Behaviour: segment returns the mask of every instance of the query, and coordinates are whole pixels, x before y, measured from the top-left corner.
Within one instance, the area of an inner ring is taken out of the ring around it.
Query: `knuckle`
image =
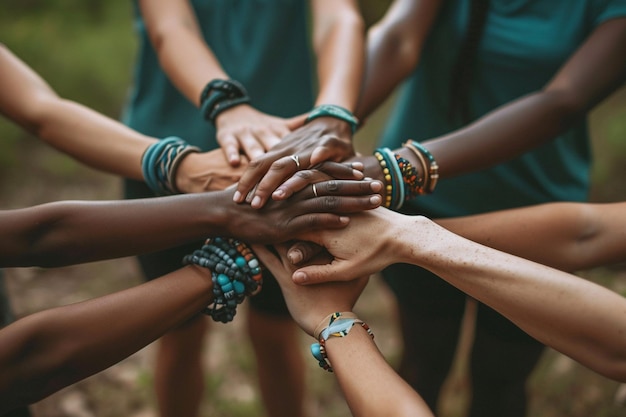
[[[337,209],[340,205],[340,199],[336,196],[326,196],[322,199],[323,209],[326,211],[333,211]]]

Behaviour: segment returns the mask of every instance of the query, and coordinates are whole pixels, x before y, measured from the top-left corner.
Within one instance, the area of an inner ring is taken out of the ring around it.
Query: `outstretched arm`
[[[334,257],[332,264],[321,266],[308,266],[295,272],[293,278],[301,283],[319,282],[321,277],[328,279],[349,279],[376,272],[393,263],[411,263],[428,269],[464,292],[498,311],[532,336],[605,376],[626,382],[626,300],[608,289],[570,274],[478,244],[453,233],[422,216],[406,216],[383,209],[373,211],[353,216],[349,227],[343,233],[323,232],[308,238],[325,246]],[[377,237],[371,245],[363,246],[362,242],[371,234]]]
[[[329,337],[326,346],[329,360],[352,414],[357,417],[389,415],[395,416],[432,417],[432,413],[417,393],[393,370],[363,327],[355,324],[346,337]],[[280,259],[263,247],[253,247],[259,258],[277,279],[285,298],[290,313],[303,330],[313,337],[317,325],[325,322],[330,314],[336,312],[351,313],[357,299],[367,282],[367,278],[346,282],[334,282],[311,286],[300,286],[293,283],[290,278],[293,269],[284,255],[285,248],[279,247]]]
[[[22,209],[0,211],[0,228],[4,236],[0,241],[0,266],[58,266],[131,255],[153,251],[212,236],[236,237],[248,242],[273,242],[286,240],[305,230],[324,228],[344,227],[349,220],[341,214],[377,207],[382,202],[378,194],[382,185],[378,182],[333,180],[316,183],[314,192],[309,182],[303,182],[301,193],[284,202],[273,202],[259,212],[246,204],[238,205],[232,202],[232,190],[137,200],[90,202],[58,202]],[[320,179],[313,175],[309,178],[314,182]]]
[[[141,163],[143,154],[149,146],[157,142],[157,138],[146,136],[112,119],[73,101],[62,98],[32,69],[15,55],[4,45],[0,44],[0,113],[35,135],[51,146],[85,164],[100,170],[136,180],[144,180]],[[176,188],[182,192],[193,192],[221,190],[237,181],[243,171],[244,166],[233,168],[225,162],[221,151],[203,153],[192,153],[185,156],[175,173]]]
[[[15,408],[36,402],[67,386],[103,370],[120,361],[157,339],[171,329],[183,323],[198,313],[212,301],[212,284],[210,272],[199,267],[191,266],[138,286],[116,293],[86,301],[39,312],[23,318],[0,330],[0,416]]]
[[[317,76],[319,88],[315,103],[316,109],[327,105],[351,119],[357,103],[363,70],[364,58],[364,23],[356,0],[312,0],[311,3],[313,31],[313,47],[317,60]],[[324,112],[313,118],[308,117],[306,124],[287,135],[273,148],[250,164],[238,184],[235,201],[242,202],[250,190],[254,189],[255,198],[252,202],[254,207],[262,207],[280,183],[292,175],[296,170],[309,168],[327,160],[342,161],[355,154],[352,142],[353,129],[357,123],[349,123],[345,118],[333,116],[331,112]],[[297,164],[290,158],[293,154],[299,158]]]

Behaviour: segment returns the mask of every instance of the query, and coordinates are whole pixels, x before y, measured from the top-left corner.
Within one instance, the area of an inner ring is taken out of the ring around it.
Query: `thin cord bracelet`
[[[184,157],[190,153],[195,152],[200,152],[199,148],[190,145],[185,141],[179,137],[171,136],[156,142],[151,145],[145,150],[141,160],[142,172],[145,182],[152,191],[157,195],[168,195],[180,193],[175,185],[175,176],[177,168]]]

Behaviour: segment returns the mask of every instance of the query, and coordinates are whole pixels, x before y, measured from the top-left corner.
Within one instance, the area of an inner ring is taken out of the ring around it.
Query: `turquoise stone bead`
[[[241,257],[237,257],[235,261],[236,265],[241,268],[242,268],[246,265],[246,261],[245,258]]]
[[[219,285],[223,287],[224,286],[230,282],[230,279],[227,275],[223,274],[219,274],[217,278],[217,281]]]
[[[238,281],[233,281],[233,285],[234,289],[237,294],[243,294],[245,290],[245,286],[242,282]]]
[[[256,259],[251,259],[249,263],[248,264],[250,268],[255,268],[259,267],[259,263],[257,259],[255,258]]]
[[[233,286],[232,283],[229,282],[221,286],[222,290],[225,293],[229,292],[233,290]]]

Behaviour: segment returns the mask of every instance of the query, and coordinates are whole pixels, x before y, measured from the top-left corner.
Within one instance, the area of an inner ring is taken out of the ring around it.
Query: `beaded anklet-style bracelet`
[[[261,290],[262,284],[262,275],[261,266],[251,249],[244,243],[234,239],[214,238],[208,238],[201,249],[197,250],[183,258],[183,265],[194,264],[211,270],[212,276],[214,301],[202,312],[212,317],[214,321],[225,323],[232,321],[236,313],[237,305],[242,303],[246,296],[253,296]]]
[[[238,105],[243,104],[250,103],[250,98],[246,90],[242,84],[235,80],[230,80],[214,79],[207,84],[203,90],[200,97],[200,109],[204,119],[209,121],[214,124],[217,117],[221,112]]]
[[[189,145],[187,142],[180,138],[172,136],[161,140],[149,146],[144,153],[141,160],[142,170],[145,182],[154,193],[158,195],[163,195],[178,194],[179,192],[175,185],[175,176],[177,168],[184,157],[190,153],[201,151],[197,147]]]
[[[355,117],[351,111],[340,106],[332,104],[325,104],[314,107],[309,113],[306,119],[305,124],[316,118],[323,117],[332,117],[337,119],[342,120],[350,124],[353,135],[355,133],[359,125],[359,120]]]
[[[347,336],[354,325],[359,324],[365,329],[372,339],[374,339],[373,333],[367,324],[352,313],[335,312],[323,320],[314,332],[315,339],[318,339],[318,343],[313,343],[310,348],[313,356],[318,361],[318,365],[323,369],[329,372],[334,372],[328,359],[325,344],[330,337],[343,337]]]

